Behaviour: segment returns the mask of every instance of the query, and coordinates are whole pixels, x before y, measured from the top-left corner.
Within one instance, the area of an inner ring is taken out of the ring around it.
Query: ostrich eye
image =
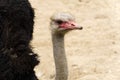
[[[58,24],[62,24],[64,22],[60,20],[57,20],[56,23]]]

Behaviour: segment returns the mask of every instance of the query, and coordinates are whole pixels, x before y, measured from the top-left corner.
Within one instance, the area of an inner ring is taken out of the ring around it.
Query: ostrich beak
[[[83,29],[83,27],[79,25],[75,22],[69,22],[70,26],[68,26],[72,29],[76,29],[81,30]]]
[[[68,29],[69,28],[70,28],[74,30],[75,29],[82,30],[84,28],[76,23],[76,22],[71,21],[67,23],[69,23]]]
[[[78,25],[76,22],[70,21],[68,22],[63,22],[60,26],[61,29],[66,30],[76,30],[74,29],[82,30],[83,28],[83,27]]]

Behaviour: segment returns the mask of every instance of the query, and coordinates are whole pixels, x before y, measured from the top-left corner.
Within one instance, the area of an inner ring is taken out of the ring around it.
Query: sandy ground
[[[34,33],[34,37],[32,43],[31,43],[34,48],[34,50],[40,57],[39,56],[41,63],[35,68],[37,77],[38,76],[39,80],[54,80],[55,74],[55,69],[53,57],[52,47],[51,38],[51,34],[49,28],[49,21],[50,16],[56,12],[69,12],[73,14],[76,18],[76,20],[79,24],[83,26],[85,28],[81,31],[73,31],[67,34],[65,38],[65,45],[68,62],[69,68],[69,80],[120,80],[120,0],[30,0],[30,1],[32,5],[35,10],[36,16],[35,20]]]

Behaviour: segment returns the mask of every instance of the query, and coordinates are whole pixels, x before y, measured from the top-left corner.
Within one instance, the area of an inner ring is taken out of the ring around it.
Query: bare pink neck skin
[[[67,61],[64,47],[64,35],[54,34],[52,34],[53,49],[54,55],[55,64],[56,70],[56,76],[55,80],[67,80],[68,78],[68,72]]]

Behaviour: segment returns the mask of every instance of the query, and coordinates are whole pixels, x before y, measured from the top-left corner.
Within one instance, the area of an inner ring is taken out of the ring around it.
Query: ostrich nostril
[[[72,23],[71,25],[73,26],[77,26],[76,25]]]

